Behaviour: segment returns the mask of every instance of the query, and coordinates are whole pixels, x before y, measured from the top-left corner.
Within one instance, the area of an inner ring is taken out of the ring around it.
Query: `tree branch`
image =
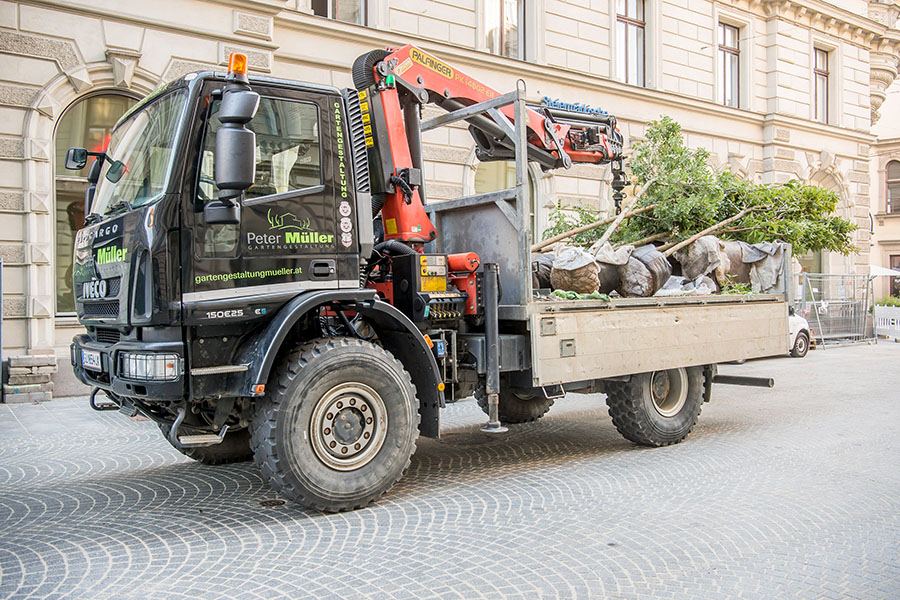
[[[620,223],[629,215],[628,210],[646,193],[649,188],[657,179],[654,177],[646,182],[630,200],[626,206],[613,222],[609,226],[601,237],[590,247],[589,252],[592,253],[606,242],[611,236]]]
[[[633,242],[628,242],[618,245],[614,248],[619,248],[625,245],[632,245],[636,247],[642,246],[652,242],[664,239],[669,236],[669,232],[663,232],[651,235],[650,235]]]
[[[616,220],[621,214],[616,217],[609,217],[571,230],[554,236],[531,246],[531,252],[537,252],[546,247],[552,244],[577,234],[609,224]],[[658,205],[654,204],[634,210],[624,216],[631,217],[653,210]]]
[[[672,255],[673,253],[690,244],[702,237],[711,233],[741,218],[750,212],[756,210],[761,207],[751,207],[743,210],[735,215],[712,226],[692,236],[665,249],[659,248],[667,257]]]

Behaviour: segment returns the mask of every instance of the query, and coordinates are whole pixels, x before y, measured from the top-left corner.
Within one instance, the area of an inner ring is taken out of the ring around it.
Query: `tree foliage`
[[[550,212],[549,217],[550,227],[543,231],[542,239],[547,239],[554,236],[598,220],[601,218],[600,214],[591,208],[579,205],[568,207],[560,205]],[[590,245],[598,236],[597,231],[588,231],[569,237],[569,243],[580,245]]]
[[[825,250],[848,254],[855,251],[851,234],[857,228],[848,221],[833,214],[839,199],[835,192],[793,180],[779,185],[757,184],[742,179],[728,172],[715,172],[709,165],[709,152],[703,148],[690,148],[685,144],[680,125],[668,116],[650,123],[644,140],[635,144],[629,165],[632,182],[637,186],[652,182],[636,207],[657,204],[652,211],[627,219],[612,238],[614,243],[625,243],[656,234],[667,234],[669,243],[684,240],[747,209],[753,210],[714,234],[722,238],[752,243],[781,240],[792,244],[795,254]],[[551,214],[554,235],[583,219],[565,219],[559,210]],[[602,234],[602,230],[580,233],[576,243],[588,244]]]

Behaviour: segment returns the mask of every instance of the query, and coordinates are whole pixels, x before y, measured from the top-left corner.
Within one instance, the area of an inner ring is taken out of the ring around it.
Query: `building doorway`
[[[84,195],[88,186],[87,177],[91,162],[82,171],[69,171],[65,169],[65,155],[68,147],[84,147],[91,151],[104,151],[109,143],[111,131],[118,120],[137,100],[122,93],[106,91],[93,94],[80,98],[67,109],[58,123],[55,134],[55,229],[56,233],[55,264],[56,314],[60,316],[73,316],[75,312],[75,303],[72,286],[72,264],[74,235],[84,224]]]

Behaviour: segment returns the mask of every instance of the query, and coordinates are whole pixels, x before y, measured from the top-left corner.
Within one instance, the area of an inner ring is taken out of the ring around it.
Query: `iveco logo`
[[[105,298],[107,294],[107,280],[91,280],[93,281],[83,282],[82,287],[82,297],[86,299],[92,299]]]

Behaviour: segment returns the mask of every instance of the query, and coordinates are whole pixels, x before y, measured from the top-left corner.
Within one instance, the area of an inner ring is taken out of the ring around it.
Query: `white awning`
[[[900,277],[900,270],[890,269],[878,266],[870,265],[870,275],[875,276],[891,276]]]

